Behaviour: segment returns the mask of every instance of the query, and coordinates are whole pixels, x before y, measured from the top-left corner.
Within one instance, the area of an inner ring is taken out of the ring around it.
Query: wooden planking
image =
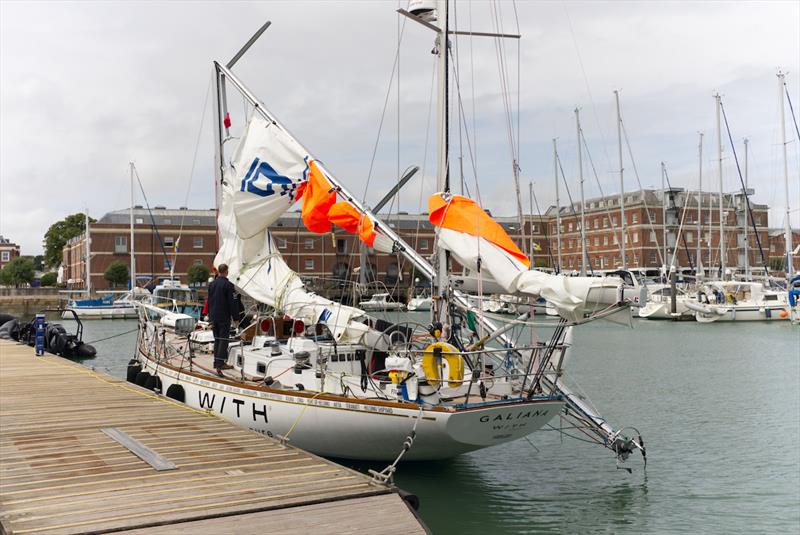
[[[204,411],[195,410],[134,385],[53,356],[34,357],[32,348],[0,340],[0,531],[16,534],[103,533],[124,530],[164,533],[175,533],[177,524],[198,533],[263,531],[265,523],[300,515],[308,507],[319,526],[297,519],[286,526],[323,527],[325,532],[345,533],[362,526],[376,533],[425,533],[419,523],[391,489],[373,485],[364,475],[224,421]],[[111,426],[177,465],[175,470],[159,471],[101,431]],[[397,520],[392,529],[381,523],[379,532],[368,528],[376,521],[376,515],[392,514]]]
[[[123,532],[124,535],[172,535],[179,526],[182,532],[194,535],[217,535],[221,533],[235,533],[239,535],[260,535],[266,533],[279,533],[283,535],[306,535],[310,533],[323,534],[332,533],[362,535],[390,535],[401,533],[412,535],[420,535],[426,532],[408,511],[403,501],[395,493],[376,497],[301,506],[283,510],[257,512],[230,518],[218,519],[211,519],[201,522],[190,522],[178,526],[169,526]],[[353,515],[353,508],[370,512],[369,514]]]

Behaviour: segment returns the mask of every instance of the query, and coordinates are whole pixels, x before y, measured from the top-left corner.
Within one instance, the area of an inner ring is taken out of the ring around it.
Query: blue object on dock
[[[35,331],[35,352],[36,356],[40,356],[44,355],[45,349],[45,314],[36,314],[34,325]]]

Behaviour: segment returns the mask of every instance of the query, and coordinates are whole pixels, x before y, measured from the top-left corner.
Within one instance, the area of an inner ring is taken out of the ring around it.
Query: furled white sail
[[[530,270],[525,257],[501,227],[473,201],[464,197],[435,194],[429,203],[431,221],[436,225],[438,247],[450,252],[457,262],[491,283],[499,284],[507,294],[525,294],[537,297],[542,297],[555,306],[561,316],[573,322],[581,322],[586,314],[597,311],[620,301],[622,280],[617,277],[569,277]]]
[[[234,153],[225,177],[233,189],[233,201],[238,237],[245,239],[260,234],[295,202],[296,189],[307,177],[309,157],[298,142],[278,125],[266,120],[260,114],[254,114],[249,121]]]
[[[296,319],[302,319],[308,323],[322,323],[327,325],[337,340],[358,336],[361,324],[351,325],[351,319],[364,313],[360,310],[335,303],[306,290],[299,276],[290,269],[280,254],[268,230],[268,226],[277,220],[294,202],[294,190],[303,177],[308,159],[297,142],[282,129],[256,115],[251,120],[234,153],[232,164],[225,169],[218,220],[220,247],[215,259],[215,265],[228,264],[229,278],[237,288],[254,299]]]

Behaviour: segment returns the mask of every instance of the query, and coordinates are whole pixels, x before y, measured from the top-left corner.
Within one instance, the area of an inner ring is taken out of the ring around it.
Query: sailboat
[[[440,0],[434,9],[403,13],[436,32],[439,53],[439,191],[429,198],[429,218],[437,231],[436,265],[431,264],[349,192],[348,188],[301,144],[231,70],[233,63],[214,63],[217,128],[216,175],[219,192],[219,249],[215,263],[229,265],[229,278],[239,290],[259,303],[253,324],[242,330],[229,348],[230,369],[215,375],[210,356],[199,351],[192,340],[197,324],[193,317],[141,303],[136,357],[129,363],[128,380],[159,390],[171,398],[321,455],[362,460],[436,460],[522,438],[560,417],[624,460],[635,451],[645,452],[641,436],[625,437],[563,383],[563,368],[572,347],[571,326],[629,309],[617,278],[560,277],[528,269],[530,262],[506,233],[474,200],[450,193],[447,177],[447,143],[448,3]],[[430,325],[391,323],[310,292],[283,259],[268,228],[296,202],[301,202],[304,225],[313,232],[348,231],[377,251],[403,255],[421,275],[433,281],[434,295]],[[448,257],[511,294],[546,298],[563,316],[549,341],[517,347],[508,333],[530,316],[523,314],[507,325],[495,324],[474,307],[449,276]],[[225,103],[232,87],[253,107],[240,135],[231,136],[232,120]],[[234,144],[230,157],[225,149]]]

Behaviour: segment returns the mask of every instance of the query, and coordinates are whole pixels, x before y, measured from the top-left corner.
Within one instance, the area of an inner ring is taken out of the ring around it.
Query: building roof
[[[138,206],[133,209],[134,217],[150,224],[155,220],[155,226],[180,225],[182,221],[184,225],[215,226],[217,213],[215,209],[205,210],[183,208],[175,209],[169,209],[162,207],[156,207],[151,210]],[[105,213],[97,222],[103,224],[130,225],[130,208]]]

